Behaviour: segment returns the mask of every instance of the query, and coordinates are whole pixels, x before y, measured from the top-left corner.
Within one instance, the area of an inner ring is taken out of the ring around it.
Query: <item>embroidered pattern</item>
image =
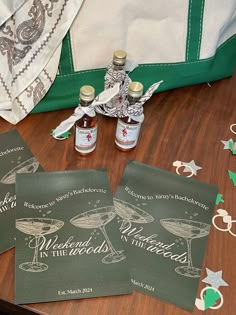
[[[6,37],[0,37],[0,53],[1,51],[2,55],[6,55],[7,59],[8,65],[10,72],[12,72],[12,67],[17,64],[25,57],[27,53],[31,48],[31,46],[27,46],[25,47],[21,50],[15,47],[15,43],[13,40],[9,39]]]
[[[28,62],[14,77],[12,81],[12,84],[14,84],[14,83],[18,77],[22,75],[29,67],[32,63],[36,57],[46,45],[51,38],[57,27],[62,17],[63,13],[63,12],[68,1],[69,0],[64,0],[64,2],[58,17],[54,25],[49,33],[46,38],[39,47],[34,53]]]
[[[16,32],[16,36],[20,43],[21,43],[25,45],[31,45],[36,41],[38,40],[42,33],[44,29],[45,23],[45,10],[41,0],[34,0],[31,8],[28,13],[28,14],[31,18],[32,19],[23,22],[17,27]]]
[[[1,31],[2,33],[11,37],[13,36],[13,32],[10,25],[6,25],[6,23],[4,23],[0,29],[0,33]]]
[[[54,8],[54,3],[58,2],[60,0],[49,0],[50,4],[51,5],[47,4],[46,3],[45,8],[47,12],[47,14],[50,18],[52,16],[52,12]]]
[[[0,116],[14,124],[24,118],[37,104],[44,96],[50,87],[56,75],[57,65],[60,53],[60,45],[57,47],[71,24],[82,3],[82,0],[28,0],[3,24],[0,27],[0,94],[4,96],[1,101],[1,111]],[[53,48],[56,48],[54,52]]]
[[[9,89],[8,89],[6,84],[2,77],[1,72],[0,75],[0,82],[1,82],[3,87],[6,92],[6,94],[7,94],[9,99],[11,99],[11,95]]]
[[[43,98],[46,93],[46,90],[44,89],[44,85],[42,81],[38,78],[34,81],[37,83],[35,89],[34,87],[33,96],[33,102],[35,106],[42,98]]]

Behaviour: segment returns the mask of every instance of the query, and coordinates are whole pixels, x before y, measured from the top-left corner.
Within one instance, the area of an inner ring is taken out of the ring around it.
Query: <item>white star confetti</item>
[[[214,272],[207,268],[206,269],[207,273],[207,277],[202,280],[202,282],[209,284],[214,288],[217,289],[221,286],[228,286],[228,285],[222,278],[222,270],[220,271]]]
[[[182,162],[182,163],[185,167],[183,171],[184,172],[189,172],[189,169],[192,169],[194,175],[197,175],[197,171],[203,168],[201,167],[197,165],[196,165],[194,160],[192,160],[192,161],[188,163],[186,162]]]
[[[226,150],[230,149],[229,145],[231,141],[234,142],[232,141],[234,140],[230,139],[227,141],[222,140],[220,141],[224,144],[224,148],[222,149]]]

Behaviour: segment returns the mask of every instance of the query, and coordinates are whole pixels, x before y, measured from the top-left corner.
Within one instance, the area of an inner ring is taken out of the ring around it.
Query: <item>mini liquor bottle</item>
[[[124,68],[126,60],[127,55],[126,51],[122,50],[116,50],[115,52],[114,50],[113,57],[113,66],[114,70],[124,70]]]
[[[119,118],[117,122],[116,134],[115,143],[118,149],[122,150],[123,151],[129,151],[133,149],[137,144],[138,139],[141,126],[140,122],[135,120],[129,116],[128,115],[125,117]],[[128,110],[133,105],[139,101],[143,94],[143,85],[139,82],[133,82],[129,84],[128,95]]]
[[[120,92],[114,97],[106,104],[105,108],[109,109],[112,108],[119,106],[122,102],[124,98],[125,90],[125,85],[127,86],[130,82],[132,80],[129,80],[127,75],[124,69],[126,61],[127,53],[123,50],[115,50],[113,54],[113,58],[112,63],[108,66],[107,71],[105,77],[105,89],[111,88],[115,85],[113,84],[119,83],[120,85]]]
[[[80,103],[81,109],[84,113],[82,117],[76,121],[75,126],[75,150],[79,152],[82,155],[86,155],[94,151],[96,147],[97,131],[97,119],[96,114],[94,110],[89,110],[88,107],[93,101],[95,97],[95,89],[91,86],[83,86],[80,90]]]
[[[108,66],[107,72],[105,76],[105,89],[115,86],[113,85],[118,82],[121,83],[125,80],[126,74],[124,70],[124,68],[126,60],[127,55],[125,51],[123,50],[116,50],[115,52],[114,50],[112,64]]]

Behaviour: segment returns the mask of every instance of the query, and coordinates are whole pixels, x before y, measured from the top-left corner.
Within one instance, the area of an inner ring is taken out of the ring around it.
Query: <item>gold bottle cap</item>
[[[92,101],[95,97],[95,90],[92,86],[86,85],[84,86],[82,86],[80,90],[80,99],[87,102]]]
[[[132,97],[137,98],[141,97],[143,94],[143,84],[139,82],[131,82],[129,85],[128,91],[128,95]]]
[[[127,54],[124,50],[116,50],[115,52],[114,50],[113,59],[113,63],[117,65],[121,65],[121,66],[125,64],[126,60]]]

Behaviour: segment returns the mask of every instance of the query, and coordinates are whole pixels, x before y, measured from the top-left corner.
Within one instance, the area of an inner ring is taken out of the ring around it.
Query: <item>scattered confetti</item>
[[[199,299],[197,298],[195,302],[195,304],[198,309],[203,311],[210,308],[211,309],[216,309],[220,308],[223,304],[223,297],[219,290],[215,289],[211,287],[207,287],[202,290],[200,296],[202,297]],[[217,302],[219,299],[219,298],[221,299],[220,304],[216,306]]]
[[[174,161],[172,165],[176,167],[176,172],[179,176],[180,175],[179,170],[179,168],[184,167],[186,167],[185,163],[180,161]],[[188,172],[192,173],[186,177],[192,177],[194,173],[194,172],[190,166],[187,166],[188,170]]]
[[[196,164],[194,160],[193,160],[189,162],[187,162],[177,161],[173,162],[173,166],[177,167],[176,168],[176,173],[179,174],[179,169],[180,167],[184,167],[183,173],[184,172],[189,172],[187,173],[191,172],[192,173],[188,176],[186,177],[190,177],[194,175],[197,175],[197,171],[203,168],[197,165]]]
[[[230,149],[230,142],[234,140],[230,139],[226,141],[222,140],[220,141],[224,144],[224,148],[222,149],[226,150]]]
[[[236,237],[236,235],[231,229],[234,223],[236,223],[236,220],[232,220],[232,218],[228,213],[226,210],[222,209],[218,209],[217,211],[218,215],[217,213],[212,219],[212,223],[216,229],[220,230],[218,231],[229,232],[232,236]],[[224,228],[219,227],[215,222],[217,218],[222,218],[223,223],[226,224],[226,227]]]
[[[205,310],[215,305],[216,305],[216,304],[218,300],[221,296],[220,295],[216,290],[210,288],[208,289],[207,289],[205,294],[204,297]]]
[[[236,143],[233,142],[233,140],[229,142],[229,147],[233,155],[236,155]]]
[[[188,167],[189,168],[193,170],[193,174],[196,175],[197,175],[197,171],[203,168],[201,167],[197,165],[196,165],[194,160],[192,160],[192,161],[188,163],[184,162],[182,162],[185,167],[186,168],[182,171],[185,172],[189,172],[189,171]]]
[[[219,216],[224,216],[228,215],[228,212],[226,210],[222,209],[218,209],[217,212],[221,215]]]
[[[228,170],[229,177],[232,181],[234,186],[236,186],[236,173],[232,172],[233,171]]]
[[[236,130],[235,132],[234,129],[233,129],[235,125],[236,127],[236,124],[231,124],[230,129],[232,133],[236,134]]]
[[[50,135],[54,137],[55,139],[60,140],[68,139],[71,134],[72,133],[68,131],[66,132],[65,132],[59,136],[56,137],[54,131],[54,129],[52,129]]]
[[[222,286],[228,286],[228,285],[222,278],[222,270],[220,271],[214,272],[207,268],[206,269],[207,273],[207,277],[202,280],[202,282],[206,283],[211,286],[207,286],[202,290],[200,295],[200,299],[196,298],[195,303],[196,307],[200,310],[213,309],[219,309],[223,304],[223,296],[219,290],[218,288]],[[219,298],[220,300],[219,305],[218,302]]]
[[[221,201],[223,204],[224,200],[222,199],[223,195],[224,194],[217,194],[216,201],[216,205],[220,205],[219,204]]]
[[[209,284],[214,288],[217,289],[221,286],[228,286],[228,285],[222,278],[222,270],[220,271],[214,272],[207,268],[206,269],[207,273],[207,277],[202,280],[202,282]]]

